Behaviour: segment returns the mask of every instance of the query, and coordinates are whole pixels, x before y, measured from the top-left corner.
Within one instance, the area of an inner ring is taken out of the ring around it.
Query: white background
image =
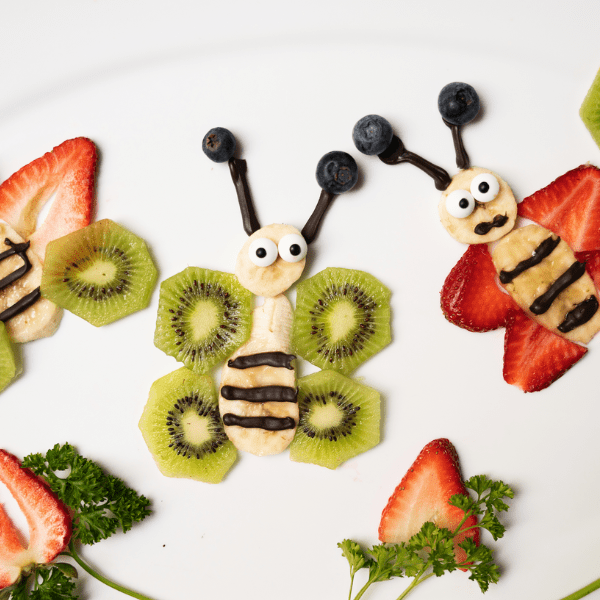
[[[333,471],[289,461],[287,454],[265,458],[242,455],[225,481],[217,486],[162,477],[153,462],[136,425],[153,381],[180,366],[152,345],[159,288],[148,309],[99,330],[68,313],[56,335],[20,348],[24,374],[0,395],[0,446],[21,457],[67,441],[153,500],[154,515],[128,533],[82,550],[84,557],[110,577],[158,600],[186,598],[306,599],[347,597],[348,567],[335,544],[348,536],[368,545],[376,543],[380,513],[392,491],[423,446],[436,437],[448,437],[458,449],[465,478],[482,472],[515,488],[506,537],[494,545],[503,576],[485,598],[558,600],[600,576],[599,392],[600,341],[592,341],[588,355],[549,390],[527,396],[502,380],[503,331],[475,335],[447,324],[439,308],[439,289],[465,248],[446,235],[437,218],[438,193],[426,175],[407,165],[391,168],[354,150],[350,136],[353,123],[368,112],[386,115],[409,149],[455,172],[451,138],[436,109],[438,91],[456,79],[474,84],[483,102],[482,117],[463,131],[472,163],[498,171],[521,199],[582,162],[600,163],[600,152],[578,118],[578,108],[600,65],[599,6],[596,2],[496,2],[304,1],[292,6],[274,0],[213,2],[134,0],[3,1],[0,19],[0,180],[68,138],[85,135],[96,142],[100,155],[96,217],[116,220],[147,240],[163,280],[191,264],[231,272],[245,237],[227,167],[211,164],[199,149],[202,135],[213,126],[226,126],[237,135],[261,223],[287,222],[302,228],[319,196],[313,172],[320,156],[334,148],[354,154],[362,171],[358,189],[336,200],[313,247],[304,278],[332,265],[365,270],[380,278],[393,292],[393,343],[355,373],[383,394],[382,444]],[[479,587],[460,572],[424,582],[411,597],[423,600],[481,598]],[[122,596],[85,576],[81,595],[92,600],[112,600]],[[407,584],[402,580],[378,584],[368,598],[395,599]],[[4,488],[0,491],[16,521],[21,521]],[[302,362],[299,375],[315,370]]]

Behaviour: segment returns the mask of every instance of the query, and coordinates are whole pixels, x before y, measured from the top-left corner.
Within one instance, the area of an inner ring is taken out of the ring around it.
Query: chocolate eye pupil
[[[301,251],[302,251],[301,247],[297,244],[292,244],[289,249],[290,253],[292,256],[296,256],[300,255]]]
[[[267,254],[267,252],[264,247],[263,249],[262,247],[256,250],[256,256],[259,258],[265,258]]]
[[[478,190],[482,193],[484,194],[488,192],[490,188],[489,183],[485,182],[481,182],[478,187]]]
[[[460,208],[465,209],[469,207],[469,203],[468,199],[464,198],[462,198],[458,203]]]

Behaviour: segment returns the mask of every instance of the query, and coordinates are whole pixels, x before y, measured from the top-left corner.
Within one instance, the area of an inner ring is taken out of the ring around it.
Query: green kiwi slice
[[[321,371],[317,373],[298,379],[299,422],[296,434],[290,446],[290,458],[295,461],[311,463],[334,469],[343,462],[377,445],[380,438],[380,396],[377,391],[354,381],[334,371]]]
[[[209,483],[219,483],[236,460],[237,451],[225,434],[219,411],[216,392],[211,378],[206,375],[198,375],[183,367],[155,381],[151,387],[148,400],[139,422],[139,427],[146,443],[160,471],[166,476],[172,477],[189,478]]]
[[[0,321],[0,392],[4,390],[15,377],[18,373],[18,371],[12,346],[7,330],[4,323]]]
[[[368,358],[386,346],[391,341],[390,322],[389,289],[371,275],[361,271],[338,268],[328,268],[298,285],[292,344],[296,353],[322,369],[332,369],[344,374],[349,374]]]
[[[579,115],[598,146],[600,146],[600,72],[599,70],[580,108]]]
[[[198,373],[205,373],[232,354],[250,335],[252,319],[253,297],[251,293],[241,286],[234,275],[195,267],[188,267],[183,271],[166,280],[161,284],[158,313],[154,341],[157,347]]]
[[[148,305],[157,277],[157,272],[144,241],[123,227],[108,219],[104,219],[49,243],[47,247],[41,282],[41,293],[45,297],[96,326],[105,325],[141,309]]]

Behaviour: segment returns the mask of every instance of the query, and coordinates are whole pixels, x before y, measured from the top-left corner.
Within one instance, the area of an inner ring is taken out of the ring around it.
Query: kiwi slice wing
[[[47,246],[41,284],[42,295],[96,326],[105,325],[141,309],[148,305],[157,277],[157,272],[144,241],[123,227],[107,218],[51,242]]]
[[[4,323],[0,321],[0,392],[5,389],[18,373],[15,357],[9,335]]]
[[[600,146],[600,69],[587,93],[581,106],[579,114],[583,122],[598,146]]]
[[[334,469],[343,462],[377,445],[380,438],[380,396],[377,391],[329,369],[299,379],[298,384],[299,422],[296,434],[290,446],[290,459],[299,462],[307,462]]]
[[[183,271],[164,281],[161,285],[156,328],[154,341],[156,346],[197,373],[205,373],[232,354],[235,350],[249,338],[252,324],[253,295],[241,286],[234,275],[196,267],[188,267]]]
[[[155,381],[151,387],[148,400],[139,422],[139,427],[146,443],[158,467],[163,474],[170,477],[190,478],[209,483],[219,483],[236,460],[237,452],[225,433],[219,412],[217,396],[211,377],[204,375],[198,375],[183,367]]]
[[[322,369],[332,369],[344,374],[349,374],[363,362],[391,342],[390,320],[390,290],[370,274],[361,271],[338,268],[328,268],[298,285],[292,344],[296,353]]]

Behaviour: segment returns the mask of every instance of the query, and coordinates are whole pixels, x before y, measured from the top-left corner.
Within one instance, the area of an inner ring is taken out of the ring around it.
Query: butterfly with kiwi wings
[[[237,143],[231,131],[219,127],[210,130],[203,138],[203,151],[214,163],[227,163],[237,193],[244,230],[248,236],[237,257],[235,275],[191,267],[162,283],[155,344],[185,364],[185,368],[156,382],[140,426],[162,473],[172,476],[184,476],[212,482],[220,481],[235,460],[236,448],[260,456],[280,453],[289,446],[292,460],[310,462],[331,468],[379,443],[379,393],[345,376],[390,342],[389,290],[369,273],[332,267],[298,284],[295,312],[284,294],[302,275],[309,249],[332,202],[339,195],[352,189],[358,180],[358,165],[348,153],[337,151],[327,153],[318,163],[316,176],[321,192],[317,205],[302,230],[287,224],[260,225],[248,186],[246,161],[235,156]],[[296,381],[295,362],[299,355],[324,370]],[[208,372],[225,359],[217,398],[209,397]],[[254,295],[264,297],[264,303],[254,308]],[[194,389],[203,377],[203,394]]]
[[[384,164],[394,165],[406,162],[419,168],[431,177],[442,194],[438,209],[442,224],[451,237],[470,246],[447,278],[441,292],[441,308],[449,322],[471,331],[482,332],[506,326],[503,379],[527,392],[539,391],[547,387],[578,361],[587,351],[584,346],[600,328],[599,300],[595,284],[599,273],[600,236],[595,219],[580,218],[582,214],[600,216],[600,210],[590,211],[600,200],[600,170],[587,164],[566,174],[518,205],[511,189],[501,177],[489,169],[471,166],[461,135],[461,127],[474,119],[480,111],[480,100],[474,88],[467,83],[455,82],[445,86],[438,96],[438,108],[444,123],[451,129],[459,171],[453,178],[442,168],[407,150],[386,119],[378,115],[369,115],[358,121],[353,129],[353,139],[358,150],[368,155],[377,155]],[[532,224],[515,228],[518,215],[544,225]]]

